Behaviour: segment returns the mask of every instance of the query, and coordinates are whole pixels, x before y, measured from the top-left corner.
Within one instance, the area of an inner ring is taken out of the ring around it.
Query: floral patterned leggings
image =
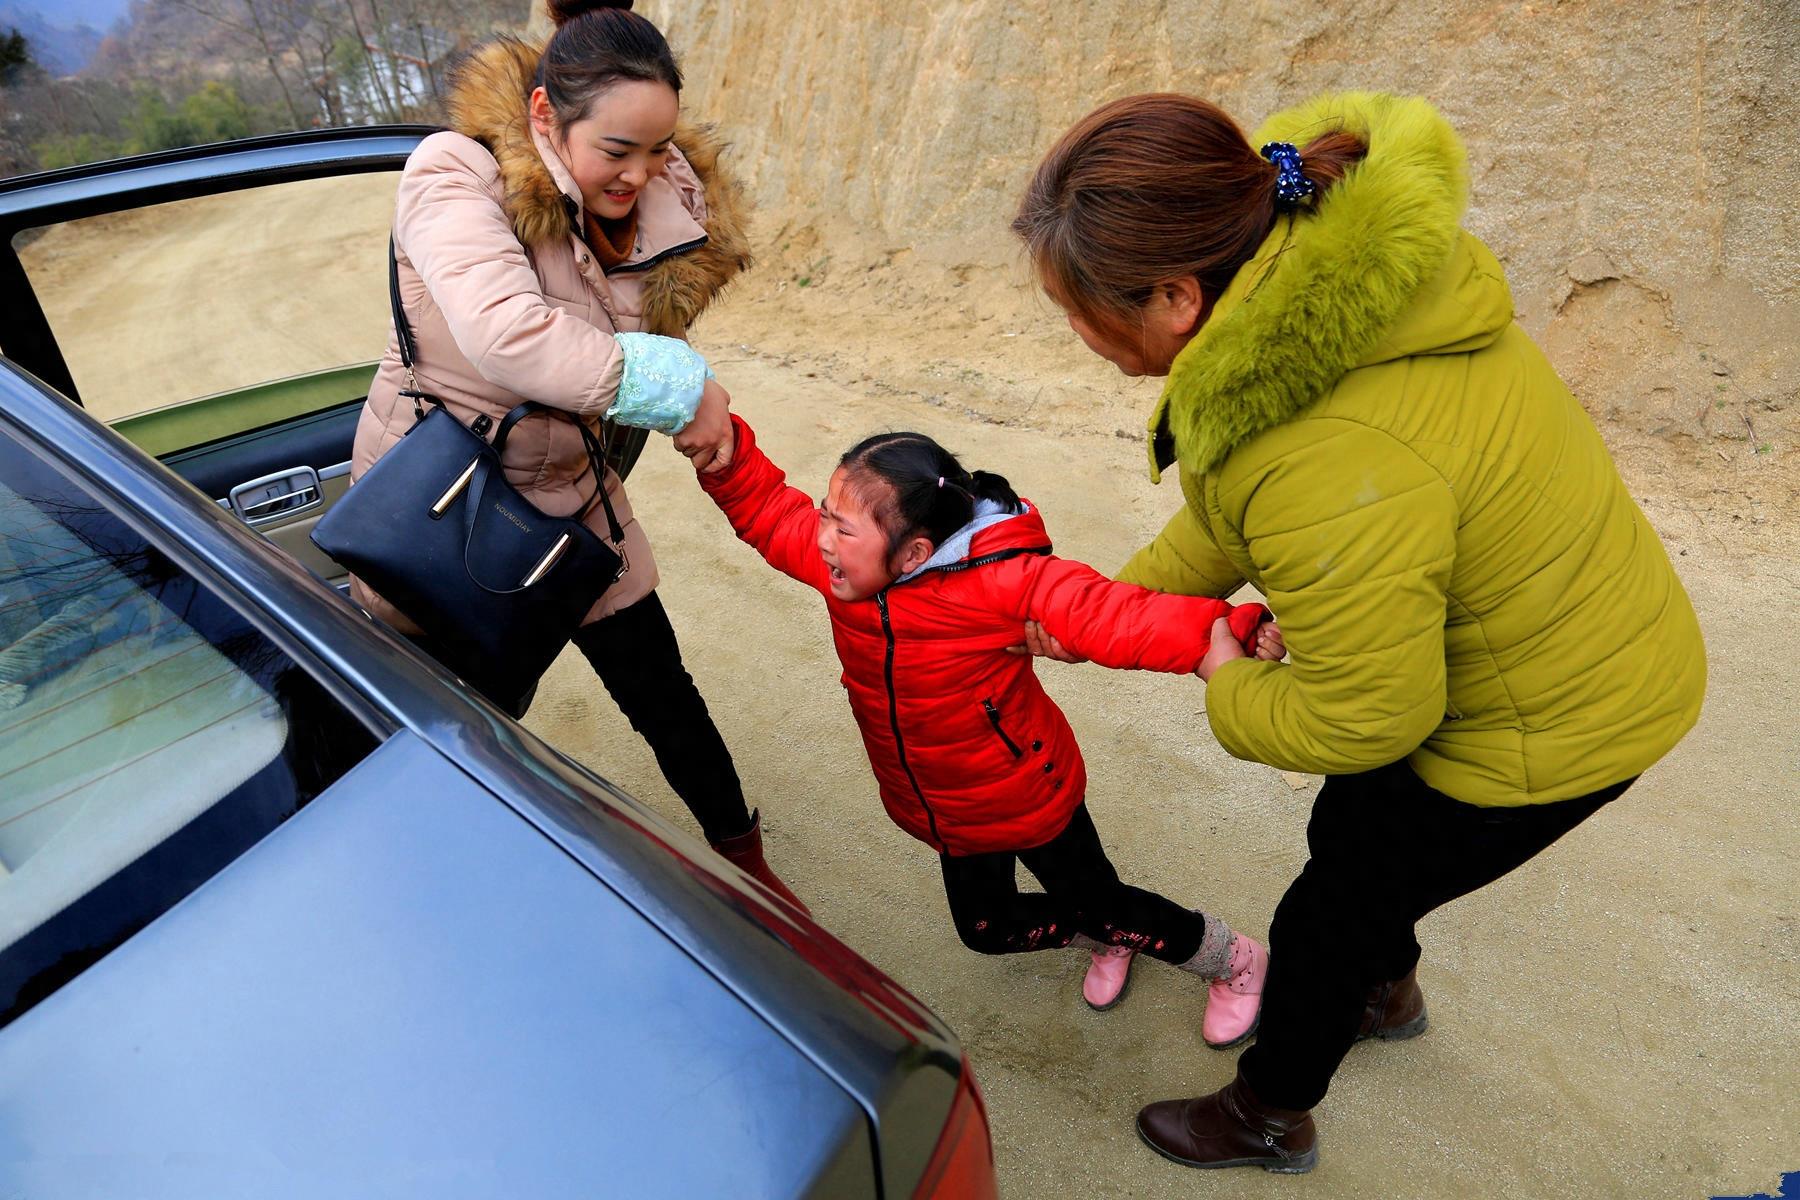
[[[1107,857],[1085,804],[1077,807],[1064,831],[1048,843],[1031,849],[962,856],[940,855],[946,895],[959,938],[968,948],[984,954],[1008,954],[1066,947],[1080,933],[1103,945],[1125,945],[1157,959],[1178,964],[1191,960],[1199,949],[1206,929],[1205,917],[1157,894],[1124,884]],[[1043,893],[1020,893],[1015,876],[1019,861],[1043,884]]]

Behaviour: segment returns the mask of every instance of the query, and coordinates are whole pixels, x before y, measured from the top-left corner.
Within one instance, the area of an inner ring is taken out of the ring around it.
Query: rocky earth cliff
[[[1505,262],[1522,323],[1548,350],[1597,420],[1765,470],[1798,450],[1793,402],[1800,385],[1800,166],[1793,135],[1800,70],[1800,5],[1796,0],[1494,3],[1489,0],[1207,3],[1190,0],[990,0],[914,5],[848,0],[809,4],[644,0],[637,7],[666,30],[688,73],[687,107],[725,126],[759,203],[763,266],[746,288],[811,328],[782,346],[791,355],[916,327],[912,353],[867,352],[878,383],[921,356],[958,364],[937,374],[1006,373],[997,335],[1023,336],[1031,363],[1050,353],[1053,373],[1084,370],[1037,336],[1056,316],[1032,298],[1006,225],[1026,175],[1061,129],[1097,103],[1136,91],[1182,90],[1215,99],[1247,125],[1323,89],[1372,88],[1424,94],[1460,129],[1471,151],[1473,192],[1467,223]],[[732,325],[764,350],[791,324],[772,316]],[[1058,378],[1083,389],[1098,376]]]

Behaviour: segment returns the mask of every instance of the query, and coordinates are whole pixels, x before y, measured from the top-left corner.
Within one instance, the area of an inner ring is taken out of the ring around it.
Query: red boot
[[[749,828],[744,832],[711,844],[714,850],[737,867],[792,903],[810,917],[810,910],[772,870],[765,861],[760,830],[760,810],[753,810]]]

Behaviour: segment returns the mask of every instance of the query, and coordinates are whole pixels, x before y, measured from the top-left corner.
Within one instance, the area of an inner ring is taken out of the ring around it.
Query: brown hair
[[[1181,94],[1159,93],[1123,98],[1100,107],[1067,131],[1044,158],[1028,186],[1011,229],[1023,239],[1041,284],[1062,304],[1094,324],[1115,333],[1141,329],[1141,310],[1160,281],[1186,276],[1197,279],[1209,307],[1272,231],[1276,216],[1276,167],[1252,148],[1236,122],[1215,104]],[[1303,172],[1321,194],[1367,153],[1362,139],[1340,130],[1318,135],[1301,148]]]
[[[624,81],[664,82],[679,95],[682,85],[681,72],[662,33],[647,19],[630,11],[633,0],[547,0],[548,13],[557,28],[541,55],[534,85],[544,87],[558,126],[565,127],[588,116],[595,99],[614,84]]]

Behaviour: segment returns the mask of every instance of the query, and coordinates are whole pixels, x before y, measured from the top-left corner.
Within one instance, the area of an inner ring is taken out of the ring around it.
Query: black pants
[[[731,756],[682,660],[676,634],[655,592],[600,621],[582,627],[573,639],[629,722],[651,748],[667,782],[693,814],[711,843],[748,831],[751,819]],[[521,717],[533,699],[530,693],[518,699],[489,696],[491,701]],[[429,638],[414,638],[423,649],[434,652]]]
[[[1420,953],[1413,926],[1424,915],[1503,876],[1538,854],[1627,788],[1631,780],[1567,802],[1495,809],[1462,803],[1430,788],[1403,762],[1363,774],[1328,777],[1315,804],[1307,832],[1310,859],[1278,905],[1270,930],[1271,966],[1264,993],[1257,1043],[1240,1058],[1239,1070],[1259,1098],[1277,1108],[1312,1109],[1325,1095],[1332,1076],[1355,1039],[1369,988],[1404,976],[1416,966]]]
[[[1203,917],[1159,895],[1123,884],[1107,857],[1084,803],[1076,809],[1066,828],[1050,842],[1029,850],[961,856],[940,855],[946,893],[957,934],[966,946],[983,954],[1005,954],[1066,947],[1078,932],[1106,945],[1126,945],[1169,963],[1185,963],[1198,951],[1205,929]],[[1015,862],[1022,862],[1046,889],[1042,894],[1019,892],[1016,881]]]

